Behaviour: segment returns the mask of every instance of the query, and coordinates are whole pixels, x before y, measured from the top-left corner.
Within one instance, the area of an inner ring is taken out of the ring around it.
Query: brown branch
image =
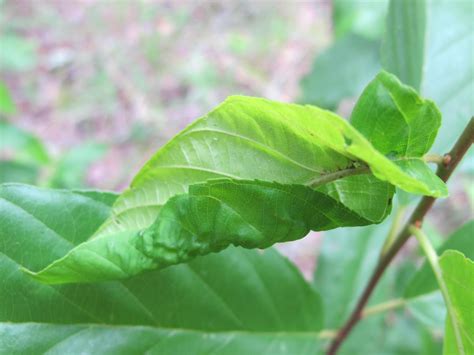
[[[435,202],[435,198],[426,196],[425,195],[419,203],[393,243],[384,255],[379,261],[355,308],[343,327],[339,331],[337,336],[330,345],[327,355],[335,355],[338,349],[354,327],[362,317],[362,312],[368,301],[378,282],[389,264],[411,235],[409,228],[412,224],[420,228],[425,216]],[[445,183],[447,181],[466,153],[474,141],[474,116],[470,121],[450,152],[444,156],[443,164],[438,165],[437,174]]]

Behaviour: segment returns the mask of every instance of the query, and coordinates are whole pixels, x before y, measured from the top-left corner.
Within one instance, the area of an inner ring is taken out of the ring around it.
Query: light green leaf
[[[440,255],[446,250],[451,249],[460,251],[468,257],[474,259],[474,250],[472,237],[474,234],[474,221],[470,221],[463,226],[453,234],[447,238],[446,242],[437,249],[437,254]],[[406,288],[405,295],[406,298],[412,298],[438,290],[437,282],[429,263],[425,262],[413,277],[411,281]]]
[[[304,77],[301,83],[302,95],[300,102],[320,106],[320,107],[333,110],[337,108],[342,99],[357,97],[363,89],[376,74],[380,68],[379,52],[380,42],[372,39],[368,39],[358,35],[353,34],[349,34],[337,40],[321,54],[315,58],[311,71]],[[347,65],[347,58],[351,58],[351,65]]]
[[[448,308],[448,312],[452,312],[451,316],[446,318],[446,330],[443,354],[447,355],[458,354],[465,355],[474,353],[474,318],[473,314],[474,300],[474,262],[466,257],[461,253],[453,250],[448,250],[440,257],[439,261],[444,281],[446,286],[450,301]],[[456,336],[454,328],[458,330],[459,338]]]
[[[249,248],[264,248],[276,243],[302,238],[311,230],[325,230],[345,226],[364,225],[379,222],[390,209],[386,208],[373,211],[369,203],[359,203],[371,192],[378,193],[372,198],[385,198],[385,205],[389,207],[392,191],[389,186],[381,189],[377,184],[360,185],[364,180],[349,180],[348,196],[328,187],[314,192],[310,187],[289,185],[290,180],[312,186],[319,186],[324,174],[338,173],[344,165],[349,169],[357,164],[367,164],[375,176],[414,192],[422,192],[437,196],[447,194],[444,184],[427,168],[420,173],[416,167],[425,163],[409,164],[409,160],[391,161],[374,149],[368,141],[344,120],[333,114],[313,107],[283,104],[255,98],[234,97],[181,133],[155,155],[135,178],[131,188],[121,196],[115,206],[116,215],[95,239],[78,247],[64,257],[38,273],[31,273],[38,279],[48,283],[79,282],[126,278],[147,270],[160,268],[186,261],[195,256],[219,251],[232,244]],[[249,176],[284,181],[285,185],[238,181],[189,188],[189,192],[166,201],[173,189],[187,189],[186,183],[203,179],[203,173],[233,177]],[[307,175],[310,169],[316,176],[305,181],[295,174]],[[233,156],[238,152],[253,159],[248,162]],[[152,226],[145,230],[151,222],[148,218],[157,220]],[[294,165],[294,169],[286,170],[288,163]],[[309,155],[301,164],[297,159]],[[239,118],[239,126],[233,120]],[[144,219],[139,213],[146,213]]]
[[[441,196],[448,194],[446,188],[439,189],[439,184],[434,186],[412,178],[406,174],[393,162],[380,153],[358,132],[339,116],[316,107],[287,104],[256,98],[235,96],[230,98],[211,112],[188,127],[157,152],[135,177],[129,190],[123,193],[114,207],[114,217],[107,222],[99,234],[129,230],[138,230],[148,227],[155,219],[159,209],[170,197],[187,191],[188,186],[214,178],[224,177],[236,179],[274,181],[285,184],[309,184],[326,175],[353,167],[355,163],[367,164],[376,177],[413,193]],[[381,187],[368,185],[365,191],[376,201]],[[347,198],[355,199],[366,198],[357,194]]]
[[[74,353],[80,351],[127,353],[146,350],[163,354],[190,353],[203,354],[211,350],[229,354],[246,353],[254,349],[261,354],[317,354],[320,344],[319,335],[323,322],[320,298],[290,263],[272,249],[262,253],[235,248],[230,248],[222,253],[196,258],[192,262],[149,273],[121,282],[53,286],[36,282],[22,272],[19,268],[41,268],[87,239],[109,214],[110,208],[104,202],[113,200],[113,195],[96,191],[76,192],[42,189],[16,184],[0,186],[0,279],[2,283],[0,290],[0,352],[13,353],[42,353],[51,348],[52,353]]]
[[[388,154],[398,157],[420,157],[427,153],[434,141],[441,123],[441,115],[435,104],[431,101],[422,99],[411,87],[404,85],[394,76],[386,72],[381,72],[376,77],[366,88],[359,99],[351,115],[351,124],[368,139],[377,150],[384,154]]]
[[[384,68],[395,75],[403,82],[419,91],[422,79],[425,56],[426,20],[427,5],[425,0],[394,0],[390,1],[384,41],[382,47],[382,63]]]

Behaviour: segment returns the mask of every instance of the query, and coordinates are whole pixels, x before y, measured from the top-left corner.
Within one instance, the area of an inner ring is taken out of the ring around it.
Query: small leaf
[[[448,307],[448,312],[451,312],[451,316],[446,318],[446,329],[443,354],[447,355],[456,354],[465,355],[474,353],[474,322],[473,311],[474,289],[474,262],[466,257],[461,253],[453,250],[447,250],[439,259],[440,265],[451,303]],[[456,336],[456,332],[454,328],[458,331],[458,336]]]
[[[441,123],[441,114],[433,102],[420,98],[416,91],[400,82],[396,77],[386,72],[381,72],[366,88],[359,99],[352,113],[351,120],[352,125],[360,132],[383,154],[390,154],[396,157],[420,157],[427,153],[434,141]]]

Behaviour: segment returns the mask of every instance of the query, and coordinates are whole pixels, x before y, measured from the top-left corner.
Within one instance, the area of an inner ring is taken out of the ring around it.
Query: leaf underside
[[[39,280],[48,283],[85,282],[126,278],[143,272],[187,261],[196,256],[219,251],[231,245],[253,248],[266,248],[273,244],[303,238],[310,230],[319,231],[345,226],[359,226],[378,223],[389,213],[395,185],[409,192],[434,196],[445,196],[447,192],[444,184],[421,159],[435,137],[440,119],[439,113],[432,102],[419,98],[415,91],[403,85],[390,74],[383,72],[366,88],[352,118],[363,135],[371,117],[385,111],[387,119],[406,133],[397,141],[381,147],[379,134],[370,134],[368,140],[345,120],[334,114],[315,107],[280,103],[251,97],[231,97],[216,109],[187,128],[156,153],[137,175],[128,190],[119,197],[113,208],[113,216],[107,220],[91,240],[79,246],[38,273],[28,271]],[[319,179],[366,165],[372,175],[348,176],[328,183],[318,184]],[[371,88],[381,83],[385,91],[377,97]],[[422,121],[432,122],[428,129],[422,129]],[[380,108],[374,111],[368,110],[367,106]]]

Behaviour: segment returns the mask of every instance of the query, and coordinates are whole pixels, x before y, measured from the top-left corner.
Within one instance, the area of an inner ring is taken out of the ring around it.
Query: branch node
[[[449,166],[449,165],[451,162],[452,158],[450,154],[445,154],[443,157],[442,163],[445,167]]]

